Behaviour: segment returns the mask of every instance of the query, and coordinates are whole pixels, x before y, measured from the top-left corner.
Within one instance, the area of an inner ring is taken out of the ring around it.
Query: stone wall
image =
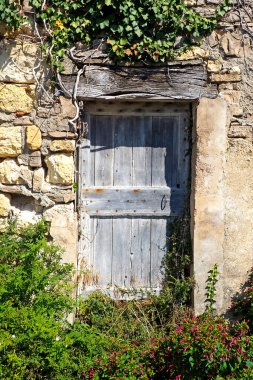
[[[209,201],[203,209],[204,219],[200,224],[204,235],[193,243],[196,244],[202,241],[202,257],[196,258],[197,252],[194,252],[197,285],[195,292],[196,312],[204,312],[204,300],[205,282],[208,270],[215,262],[219,263],[220,276],[217,307],[219,312],[226,310],[230,305],[232,297],[244,282],[247,276],[247,271],[253,266],[253,116],[253,98],[252,94],[253,78],[252,65],[253,61],[252,38],[246,33],[242,32],[240,14],[234,9],[221,22],[218,29],[211,34],[201,46],[203,59],[209,73],[209,82],[217,84],[219,98],[225,100],[224,111],[227,107],[227,120],[225,132],[225,141],[223,142],[223,131],[224,123],[219,125],[224,117],[224,112],[215,107],[208,106],[209,110],[206,114],[206,124],[203,118],[203,111],[202,104],[200,104],[199,117],[202,121],[202,128],[205,129],[204,124],[209,127],[210,135],[205,141],[205,150],[196,158],[198,163],[205,156],[204,165],[195,170],[195,182],[205,175],[201,185],[201,192],[209,195],[214,194],[217,202],[217,195],[220,194],[220,201],[213,204]],[[224,160],[218,172],[216,163],[221,147]],[[198,201],[201,203],[201,199],[195,195],[195,213]],[[214,135],[213,130],[216,126],[220,127]],[[212,179],[216,181],[207,182],[212,173]],[[252,24],[248,22],[247,26],[251,31]],[[214,1],[206,1],[206,6],[210,3],[217,3]],[[215,249],[212,243],[213,239],[217,244]],[[199,220],[194,220],[195,225]],[[215,155],[213,149],[217,150]],[[194,142],[198,145],[198,140]]]
[[[74,156],[75,148],[75,133],[69,131],[68,119],[75,115],[75,108],[70,100],[61,96],[53,97],[52,92],[47,87],[46,79],[51,74],[41,63],[41,53],[37,44],[22,40],[19,36],[15,40],[7,38],[1,42],[0,57],[0,197],[0,226],[4,227],[9,218],[17,217],[20,223],[34,222],[43,215],[51,224],[51,234],[57,243],[64,245],[66,249],[65,260],[76,262],[76,244],[77,226],[75,210],[75,194],[73,187],[75,172]],[[38,83],[43,75],[43,90]]]
[[[195,294],[195,306],[197,314],[204,310],[205,282],[209,268],[218,261],[220,273],[218,308],[219,313],[226,310],[232,297],[247,277],[247,272],[253,265],[253,77],[253,54],[251,37],[242,31],[240,19],[236,11],[232,11],[220,23],[217,29],[198,46],[194,47],[180,56],[177,60],[188,61],[201,60],[208,72],[209,83],[216,86],[218,91],[218,98],[213,101],[203,99],[201,93],[195,103],[195,126],[193,138],[193,168],[192,207],[194,262],[194,267],[197,283]],[[43,216],[51,222],[51,234],[55,241],[66,248],[65,260],[76,262],[78,225],[75,204],[76,196],[74,188],[76,166],[75,159],[76,133],[69,127],[68,119],[75,115],[75,110],[70,99],[55,95],[51,87],[50,72],[42,62],[40,50],[30,37],[18,36],[14,39],[8,35],[1,41],[0,58],[0,224],[2,228],[11,217],[18,216],[20,223],[32,222]],[[219,0],[187,0],[189,6],[194,6],[205,15],[212,13]]]

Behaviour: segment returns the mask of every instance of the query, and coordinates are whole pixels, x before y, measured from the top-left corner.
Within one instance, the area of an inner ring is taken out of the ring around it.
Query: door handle
[[[166,206],[167,202],[167,200],[166,195],[163,195],[161,202],[161,210],[164,210]]]

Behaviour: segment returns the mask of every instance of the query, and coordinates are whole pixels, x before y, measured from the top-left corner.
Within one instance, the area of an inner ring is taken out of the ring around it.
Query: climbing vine
[[[223,0],[222,4],[217,7],[215,13],[208,18],[198,13],[192,8],[187,6],[184,0],[80,0],[76,1],[64,0],[29,0],[28,4],[32,7],[32,11],[28,14],[23,11],[23,2],[18,1],[0,0],[0,19],[16,30],[26,21],[29,14],[33,13],[35,21],[43,24],[48,35],[43,43],[51,46],[51,57],[53,65],[60,66],[59,62],[63,58],[66,49],[71,47],[77,42],[81,42],[88,48],[92,47],[94,40],[98,38],[107,46],[109,56],[115,61],[142,62],[146,63],[163,62],[173,57],[194,41],[212,30],[216,25],[218,20],[229,8],[230,0]]]

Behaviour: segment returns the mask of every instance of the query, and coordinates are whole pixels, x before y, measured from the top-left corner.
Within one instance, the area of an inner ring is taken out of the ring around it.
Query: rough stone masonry
[[[253,77],[253,60],[252,37],[241,30],[241,19],[236,11],[232,9],[219,24],[218,28],[198,46],[194,46],[178,58],[178,62],[188,62],[193,65],[197,59],[207,69],[209,85],[217,89],[217,99],[203,98],[200,93],[193,103],[194,117],[193,140],[191,209],[192,209],[192,233],[194,257],[193,269],[197,283],[194,296],[196,314],[204,311],[205,285],[208,270],[217,262],[219,265],[220,277],[218,288],[218,311],[223,312],[229,307],[232,297],[238,290],[247,277],[247,272],[253,265]],[[42,61],[40,49],[29,28],[21,33],[11,34],[0,28],[2,37],[0,53],[0,225],[3,229],[10,218],[17,216],[20,224],[35,221],[43,215],[51,224],[50,232],[55,241],[65,248],[65,261],[77,263],[78,223],[75,205],[76,197],[75,189],[76,155],[76,135],[69,125],[68,120],[74,116],[76,111],[70,99],[53,92],[49,68]],[[211,14],[218,2],[217,0],[187,0],[188,5],[196,7],[199,11],[207,15]],[[253,27],[249,19],[249,27]]]

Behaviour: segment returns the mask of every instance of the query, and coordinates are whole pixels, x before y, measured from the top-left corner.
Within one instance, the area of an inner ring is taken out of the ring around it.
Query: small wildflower
[[[55,24],[58,28],[62,30],[63,28],[64,30],[64,26],[62,22],[63,21],[57,20],[56,20]]]

